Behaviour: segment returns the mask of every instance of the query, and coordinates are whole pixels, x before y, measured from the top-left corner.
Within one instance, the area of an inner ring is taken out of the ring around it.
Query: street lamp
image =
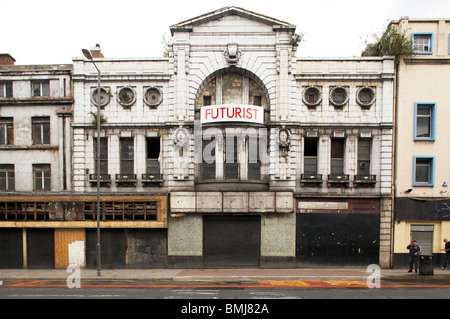
[[[101,275],[100,265],[101,265],[100,235],[100,121],[101,123],[100,116],[100,106],[101,84],[101,73],[94,61],[92,55],[88,49],[82,49],[84,56],[93,63],[98,72],[98,77],[97,100],[97,156],[96,161],[97,167],[96,171],[97,183],[97,242],[96,246],[97,250],[97,276]]]

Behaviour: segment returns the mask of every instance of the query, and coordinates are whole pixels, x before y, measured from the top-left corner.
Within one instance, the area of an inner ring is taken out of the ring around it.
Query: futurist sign
[[[219,105],[207,106],[201,107],[201,123],[232,122],[242,122],[264,124],[264,108],[259,106],[249,105],[231,104],[229,105]]]

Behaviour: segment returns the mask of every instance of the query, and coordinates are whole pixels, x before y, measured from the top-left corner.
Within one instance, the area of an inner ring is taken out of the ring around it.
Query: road
[[[4,280],[0,286],[0,299],[7,299],[63,299],[67,298],[74,299],[173,299],[249,299],[253,300],[262,299],[394,299],[407,299],[411,298],[432,299],[450,299],[450,283],[445,281],[429,280],[414,282],[399,279],[394,281],[384,281],[380,283],[380,288],[368,288],[366,281],[348,280],[307,281],[293,280],[239,281],[190,281],[182,282],[178,281],[118,280],[95,280],[73,283],[61,280]],[[69,289],[68,284],[75,287]]]
[[[353,288],[294,288],[284,289],[279,288],[273,289],[259,288],[179,288],[83,288],[74,290],[55,288],[6,288],[0,290],[0,299],[114,299],[236,299],[256,299],[260,300],[269,299],[450,299],[450,289],[428,288],[388,288],[375,289]]]

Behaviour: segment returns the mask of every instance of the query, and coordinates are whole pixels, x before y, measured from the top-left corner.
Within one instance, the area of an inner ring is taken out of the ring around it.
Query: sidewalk
[[[257,268],[253,269],[107,269],[101,270],[101,275],[98,277],[96,269],[81,269],[81,278],[87,280],[167,280],[180,281],[203,280],[242,281],[269,280],[366,280],[371,273],[366,271],[366,268],[351,268],[344,267],[340,268],[312,268],[280,269],[261,269]],[[31,280],[46,279],[65,280],[73,271],[64,269],[0,269],[0,280]],[[450,270],[443,270],[435,267],[433,276],[426,276],[413,273],[408,273],[406,269],[380,269],[381,280],[387,280],[397,278],[414,280],[431,278],[438,279],[448,279],[450,283]]]

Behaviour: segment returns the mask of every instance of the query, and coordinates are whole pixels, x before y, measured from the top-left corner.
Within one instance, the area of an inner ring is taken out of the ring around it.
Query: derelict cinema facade
[[[390,58],[321,59],[301,59],[296,57],[297,44],[294,25],[235,7],[228,7],[171,26],[172,39],[169,49],[173,102],[173,115],[180,127],[174,129],[176,151],[172,160],[182,173],[175,186],[170,188],[170,214],[168,218],[168,265],[175,267],[259,266],[264,267],[289,267],[316,264],[366,265],[375,263],[388,267],[391,261],[391,207],[394,63]]]

